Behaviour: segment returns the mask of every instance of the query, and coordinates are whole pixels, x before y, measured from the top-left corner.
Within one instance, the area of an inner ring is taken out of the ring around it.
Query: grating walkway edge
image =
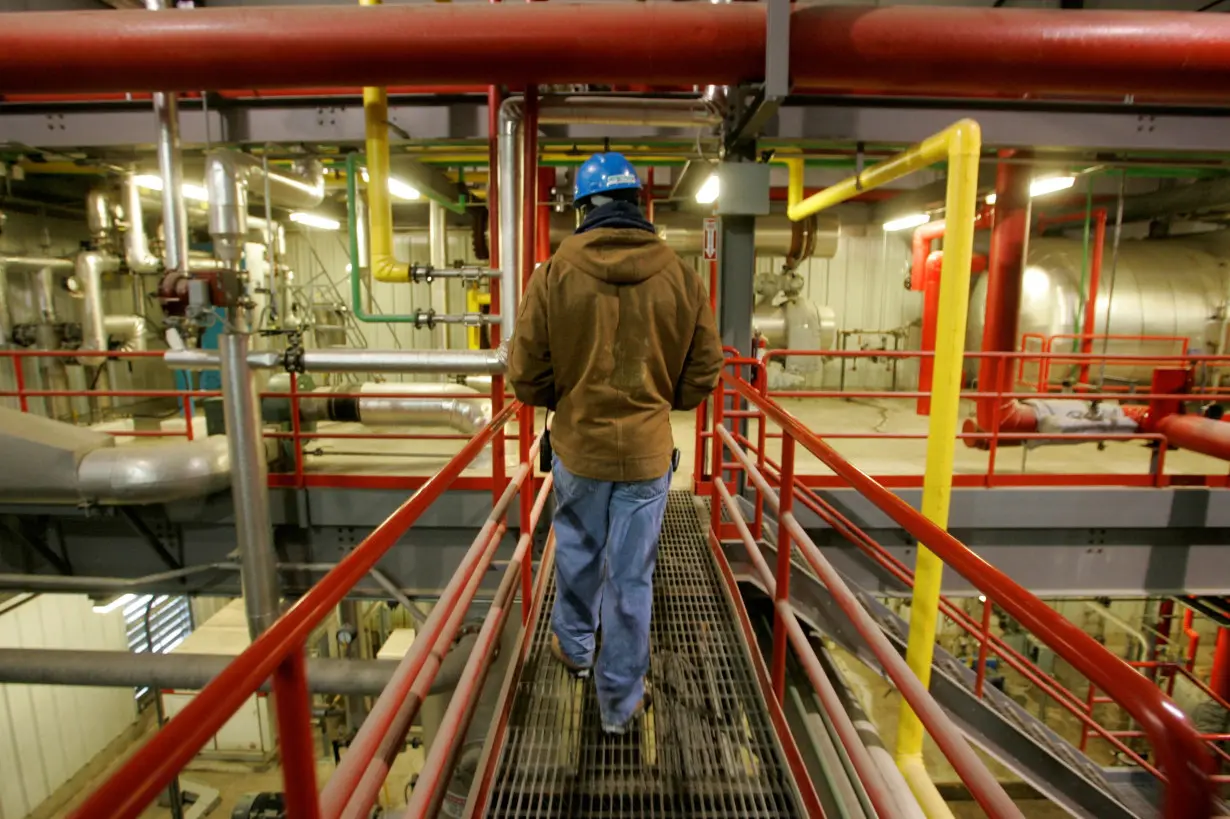
[[[621,738],[602,734],[593,681],[574,681],[552,657],[549,650],[549,612],[555,596],[554,578],[550,579],[526,661],[516,685],[504,745],[500,753],[485,815],[505,819],[556,817],[689,817],[693,819],[802,816],[796,791],[781,752],[729,599],[706,540],[707,523],[701,520],[693,498],[688,492],[670,492],[661,538],[654,591],[650,679],[655,704],[636,728]]]

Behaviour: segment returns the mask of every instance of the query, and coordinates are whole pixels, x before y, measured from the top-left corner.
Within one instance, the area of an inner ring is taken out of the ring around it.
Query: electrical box
[[[718,172],[720,183],[720,191],[716,204],[716,212],[720,215],[736,216],[757,215],[766,215],[770,213],[770,165],[750,162],[728,163],[724,162],[719,165]]]

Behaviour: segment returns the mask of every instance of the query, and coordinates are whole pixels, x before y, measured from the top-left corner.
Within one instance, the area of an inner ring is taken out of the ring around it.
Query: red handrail
[[[504,408],[466,446],[341,561],[199,693],[192,701],[73,812],[70,819],[135,819],[180,770],[274,672],[286,665],[286,674],[278,673],[275,683],[287,677],[291,695],[300,688],[302,665],[294,659],[302,654],[307,637],[436,499],[443,493],[521,406],[515,401]],[[313,767],[283,760],[284,774],[292,770],[302,778],[286,782],[287,796],[302,813],[293,813],[297,818],[318,816]],[[284,745],[283,749],[311,754],[310,742],[305,746]],[[286,713],[306,723],[308,716],[305,708],[301,715]],[[296,680],[295,665],[300,672]]]
[[[1142,727],[1154,748],[1157,760],[1167,779],[1164,808],[1167,819],[1195,819],[1208,816],[1212,806],[1211,759],[1200,737],[1185,715],[1156,687],[1089,636],[930,520],[850,463],[785,410],[746,381],[724,372],[723,383],[755,407],[915,538],[921,542],[1102,690],[1108,692]]]

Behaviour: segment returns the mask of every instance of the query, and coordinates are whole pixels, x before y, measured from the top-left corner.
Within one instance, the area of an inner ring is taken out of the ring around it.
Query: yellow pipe
[[[789,158],[788,216],[797,221],[868,190],[947,159],[946,222],[948,226],[942,270],[937,330],[922,509],[924,516],[941,527],[947,528],[959,414],[960,389],[977,198],[977,180],[981,146],[980,127],[973,120],[962,120],[917,145],[866,169],[860,176],[848,178],[803,200],[803,164]],[[924,685],[929,685],[936,632],[943,563],[921,543],[917,555],[906,662]],[[916,715],[903,702],[898,730],[897,761],[903,772],[921,758],[924,730]]]
[[[956,819],[926,770],[921,753],[907,758],[899,758],[896,763],[924,815],[929,819]]]
[[[466,312],[472,314],[480,312],[481,306],[490,304],[491,297],[489,292],[480,291],[476,285],[470,285],[466,290]],[[481,331],[479,327],[467,327],[467,340],[469,348],[476,350],[481,348]]]
[[[364,87],[363,92],[366,145],[366,158],[369,181],[367,189],[369,220],[370,266],[372,278],[382,282],[404,283],[409,281],[409,265],[397,263],[393,253],[392,209],[388,186],[390,171],[390,157],[388,137],[388,109],[387,90],[382,87]],[[381,0],[360,0],[361,7],[381,5]]]

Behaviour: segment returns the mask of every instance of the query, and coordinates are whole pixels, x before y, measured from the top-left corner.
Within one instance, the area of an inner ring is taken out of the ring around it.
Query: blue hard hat
[[[574,196],[574,204],[592,195],[627,189],[638,190],[642,187],[636,171],[630,162],[620,153],[597,153],[585,161],[577,171],[575,179]]]

